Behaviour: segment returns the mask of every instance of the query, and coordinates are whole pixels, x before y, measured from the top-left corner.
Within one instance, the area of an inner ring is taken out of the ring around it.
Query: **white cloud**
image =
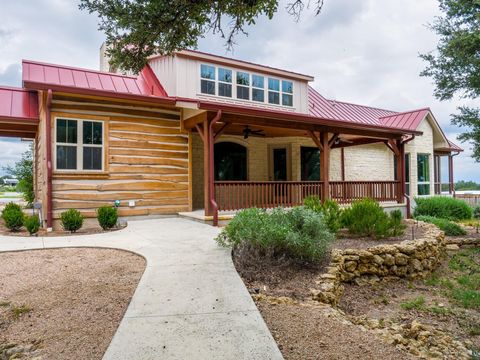
[[[327,97],[396,110],[406,110],[429,106],[452,141],[460,130],[450,125],[450,115],[462,101],[440,102],[433,97],[433,86],[430,79],[418,77],[425,65],[417,54],[431,51],[436,47],[437,37],[425,26],[439,13],[437,0],[365,0],[361,1],[343,0],[326,0],[321,14],[315,18],[312,11],[306,10],[297,24],[284,10],[288,0],[284,0],[272,22],[264,17],[258,20],[256,26],[248,28],[249,36],[238,36],[233,56],[239,58],[313,75],[316,79],[313,86]],[[22,58],[98,69],[98,50],[104,37],[97,29],[97,19],[95,15],[80,11],[76,3],[69,0],[38,0],[34,2],[20,1],[2,1],[0,17],[0,84],[20,86],[20,78],[16,70]],[[468,144],[465,144],[467,151],[455,158],[455,175],[457,179],[472,179],[480,182],[480,167],[469,157]],[[226,55],[224,40],[217,35],[209,35],[200,42],[200,50]],[[0,154],[0,164],[4,161]]]
[[[23,142],[19,140],[15,139],[0,137],[0,147],[1,151],[0,160],[0,175],[4,175],[5,173],[4,169],[5,167],[14,165],[15,162],[19,160],[21,156],[28,148],[30,142]]]

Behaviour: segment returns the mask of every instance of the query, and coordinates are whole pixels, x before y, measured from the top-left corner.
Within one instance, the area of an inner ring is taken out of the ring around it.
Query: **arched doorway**
[[[247,181],[247,148],[237,143],[229,142],[221,142],[214,145],[214,173],[216,181]]]

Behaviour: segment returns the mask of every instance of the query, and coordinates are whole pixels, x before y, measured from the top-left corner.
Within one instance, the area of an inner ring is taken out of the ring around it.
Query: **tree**
[[[9,165],[3,169],[11,176],[16,177],[19,181],[17,187],[18,191],[22,192],[24,199],[28,205],[32,205],[34,201],[35,197],[33,186],[33,145],[30,145],[29,149],[22,154],[21,160],[15,163],[13,167]]]
[[[231,48],[238,33],[245,33],[245,27],[254,24],[258,17],[264,15],[271,19],[278,10],[279,0],[122,0],[81,0],[79,7],[92,13],[98,13],[99,19],[99,29],[106,33],[107,54],[110,58],[110,64],[115,68],[139,73],[147,63],[147,58],[153,54],[167,55],[178,50],[190,48],[196,48],[198,39],[210,31],[220,34],[226,41],[227,46]],[[287,5],[287,12],[298,19],[305,6],[304,1],[296,0]],[[320,12],[324,0],[314,0],[316,15]]]
[[[442,17],[437,17],[431,27],[440,37],[436,52],[420,55],[428,64],[421,76],[432,77],[436,87],[434,94],[439,100],[448,100],[456,96],[466,99],[478,99],[480,95],[480,0],[439,0],[440,8],[443,13]],[[458,108],[459,113],[452,115],[452,123],[467,130],[458,137],[462,141],[472,141],[474,146],[473,158],[480,163],[480,108],[463,106]]]

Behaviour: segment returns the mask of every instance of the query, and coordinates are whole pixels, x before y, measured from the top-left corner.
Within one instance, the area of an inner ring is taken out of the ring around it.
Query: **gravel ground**
[[[394,346],[386,344],[371,334],[360,330],[357,326],[345,323],[340,320],[330,316],[319,307],[313,307],[285,304],[274,304],[261,301],[256,303],[286,360],[311,360],[318,359],[333,360],[356,359],[403,360],[412,359],[409,355],[397,350]]]
[[[141,257],[128,252],[118,250],[83,248],[40,250],[18,252],[0,253],[0,352],[5,344],[15,344],[30,350],[21,358],[31,358],[40,356],[41,360],[94,359],[101,359],[115,332],[145,268],[145,260]]]

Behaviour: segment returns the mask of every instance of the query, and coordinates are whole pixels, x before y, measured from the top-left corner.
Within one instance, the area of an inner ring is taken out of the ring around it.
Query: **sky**
[[[434,86],[431,79],[418,76],[426,65],[417,55],[435,50],[438,38],[427,26],[439,13],[437,0],[326,0],[322,12],[315,17],[313,9],[305,9],[299,21],[295,21],[285,10],[286,2],[281,2],[277,13],[271,21],[261,16],[254,25],[247,28],[248,35],[238,35],[232,52],[227,51],[224,40],[217,34],[209,33],[199,41],[199,50],[299,72],[314,76],[315,80],[311,85],[327,98],[401,111],[411,110],[428,106],[449,138],[454,141],[461,130],[450,124],[450,114],[454,113],[457,106],[464,104],[480,106],[480,101],[466,101],[458,99],[440,102],[433,97]],[[97,30],[97,15],[78,10],[78,2],[71,0],[0,0],[0,85],[21,86],[21,59],[28,59],[95,69],[99,69],[99,49],[105,36]],[[480,166],[470,157],[471,145],[464,143],[465,152],[455,157],[455,179],[480,181]],[[28,144],[0,137],[0,168],[15,161],[26,148]]]

